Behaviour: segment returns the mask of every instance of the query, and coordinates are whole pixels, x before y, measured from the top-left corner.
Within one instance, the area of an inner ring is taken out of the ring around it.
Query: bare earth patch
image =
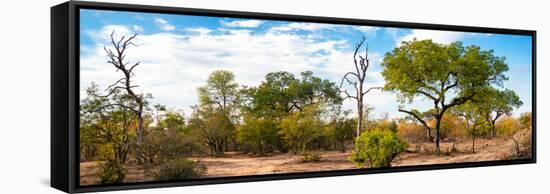
[[[222,157],[215,158],[203,156],[189,158],[207,166],[207,171],[205,177],[221,177],[251,175],[319,171],[324,171],[350,169],[356,168],[354,164],[348,160],[350,151],[344,153],[337,151],[321,151],[322,160],[319,162],[313,162],[307,163],[301,162],[301,156],[288,153],[278,153],[265,157],[256,157],[234,152],[228,152]],[[435,164],[502,160],[505,160],[515,155],[515,144],[512,139],[497,138],[495,139],[482,139],[476,140],[476,153],[471,153],[471,140],[465,139],[458,140],[451,142],[442,142],[441,147],[442,154],[438,156],[433,154],[434,147],[433,143],[424,143],[420,146],[413,144],[409,144],[409,150],[413,150],[418,147],[422,147],[418,151],[413,153],[409,152],[401,154],[393,161],[392,166],[405,166]],[[81,179],[80,184],[85,185],[96,184],[99,179],[97,178],[100,162],[80,162]],[[153,180],[152,176],[146,176],[138,165],[127,165],[128,173],[124,182],[140,182]]]

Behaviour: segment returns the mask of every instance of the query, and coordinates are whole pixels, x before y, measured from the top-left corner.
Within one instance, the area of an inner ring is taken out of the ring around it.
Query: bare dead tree
[[[344,99],[352,99],[356,101],[357,112],[358,120],[357,124],[356,135],[359,136],[361,132],[363,125],[363,118],[364,96],[371,91],[375,89],[384,89],[381,87],[373,87],[366,89],[364,85],[367,76],[366,74],[370,64],[370,61],[368,57],[368,45],[366,42],[366,38],[367,37],[363,36],[360,42],[356,46],[353,57],[354,63],[355,71],[351,71],[346,73],[342,78],[340,85],[341,92],[342,92],[346,95]],[[347,89],[342,87],[345,81],[349,85],[353,86],[354,90],[351,94]],[[364,56],[358,54],[363,46],[365,50]]]
[[[122,78],[107,87],[106,90],[109,91],[108,96],[114,93],[114,91],[121,90],[126,92],[136,106],[129,106],[122,104],[114,104],[123,107],[135,113],[138,120],[138,127],[136,130],[136,158],[140,164],[143,164],[145,170],[149,168],[148,161],[143,159],[142,148],[144,140],[143,112],[145,103],[144,94],[138,94],[132,89],[140,86],[132,84],[132,77],[135,75],[133,71],[141,63],[139,62],[132,63],[125,61],[127,49],[131,46],[137,46],[132,41],[136,38],[137,34],[128,37],[124,36],[117,40],[114,39],[115,30],[110,35],[110,43],[113,49],[103,46],[108,58],[107,62],[113,65],[116,69],[116,71],[122,73]]]

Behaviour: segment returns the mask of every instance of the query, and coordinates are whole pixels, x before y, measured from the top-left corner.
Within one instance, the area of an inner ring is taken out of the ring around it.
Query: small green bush
[[[350,160],[355,163],[358,168],[364,168],[367,164],[374,168],[391,167],[391,163],[394,158],[400,153],[405,152],[407,145],[407,143],[399,138],[394,132],[386,130],[374,129],[374,130],[365,132],[360,135],[355,141],[355,149],[350,157]]]
[[[320,154],[321,153],[315,152],[304,152],[306,153],[302,153],[302,156],[301,161],[304,162],[320,162],[322,158]]]
[[[204,175],[206,171],[206,167],[186,158],[181,158],[177,159],[171,160],[161,166],[158,173],[155,177],[156,180],[164,181],[167,180],[176,180],[194,178]]]
[[[100,184],[111,184],[122,183],[126,175],[127,171],[124,167],[123,165],[118,162],[114,161],[107,161],[106,163],[102,164],[101,169],[100,176],[99,174],[100,180]]]

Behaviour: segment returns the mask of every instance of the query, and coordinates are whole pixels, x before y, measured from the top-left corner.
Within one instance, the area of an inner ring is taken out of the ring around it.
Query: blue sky
[[[119,76],[112,66],[106,62],[103,46],[108,44],[109,34],[114,30],[117,37],[135,33],[139,34],[136,40],[137,47],[129,49],[127,58],[131,61],[141,61],[142,65],[137,68],[135,78],[141,92],[153,93],[153,102],[164,104],[189,114],[189,106],[197,103],[196,88],[204,84],[209,73],[218,69],[234,71],[238,82],[248,86],[258,85],[266,73],[282,70],[297,74],[305,70],[313,71],[315,75],[338,83],[344,73],[353,69],[352,57],[353,47],[363,34],[367,37],[372,65],[368,72],[367,86],[383,86],[380,63],[385,53],[393,49],[402,41],[416,39],[429,39],[441,43],[461,41],[466,45],[478,45],[483,49],[493,49],[496,56],[504,56],[511,70],[507,74],[510,80],[504,83],[505,87],[515,91],[524,103],[515,113],[531,111],[531,71],[531,38],[527,36],[455,32],[367,26],[334,25],[328,24],[208,17],[111,11],[81,10],[80,34],[81,48],[81,90],[85,89],[93,80],[103,88],[116,81]],[[375,108],[375,114],[379,115],[387,113],[392,117],[404,116],[397,111],[398,104],[394,93],[377,91],[367,94],[365,101]],[[430,103],[419,98],[404,107],[428,110]],[[348,101],[343,104],[346,109],[353,109],[353,103]]]

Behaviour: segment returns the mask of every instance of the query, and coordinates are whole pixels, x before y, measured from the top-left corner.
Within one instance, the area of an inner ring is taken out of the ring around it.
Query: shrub
[[[244,144],[249,148],[251,152],[257,155],[263,156],[274,151],[276,147],[279,142],[278,129],[279,131],[278,123],[271,118],[258,118],[247,115],[245,115],[244,120],[244,124],[240,126],[237,130],[237,138],[238,142]]]
[[[330,122],[326,127],[325,133],[328,138],[330,144],[331,143],[332,143],[334,147],[342,152],[346,152],[346,145],[345,147],[346,142],[352,140],[355,133],[355,127],[356,123],[354,119],[348,118],[338,118]]]
[[[292,113],[288,116],[284,118],[280,124],[281,129],[280,133],[285,143],[295,154],[299,152],[304,152],[308,150],[312,142],[323,134],[322,125],[320,115],[320,110],[315,106],[304,107],[304,109],[302,112],[298,112]]]
[[[302,152],[302,157],[301,161],[304,162],[320,162],[322,158],[320,154],[321,153],[315,152],[304,152],[303,154]]]
[[[507,116],[498,120],[495,126],[497,130],[499,136],[511,137],[512,136],[516,133],[521,130],[522,127],[520,121],[511,116]]]
[[[99,176],[100,178],[100,184],[111,184],[122,183],[126,175],[127,171],[124,167],[123,165],[118,162],[109,160],[110,161],[108,161],[101,165],[101,171]]]
[[[394,158],[400,153],[404,152],[406,150],[407,144],[406,142],[402,140],[393,132],[385,130],[376,129],[374,130],[365,132],[360,135],[355,141],[355,149],[350,157],[350,160],[355,163],[358,168],[364,168],[367,164],[371,167],[377,168],[386,167],[391,167],[391,163]]]
[[[467,135],[464,128],[460,118],[456,115],[452,113],[449,112],[444,115],[441,121],[440,126],[441,127],[440,131],[441,139],[454,138],[462,138],[467,137]],[[434,118],[427,123],[433,128],[435,128],[436,122]],[[432,130],[432,136],[435,136],[435,130]]]
[[[523,129],[531,129],[532,127],[532,113],[530,112],[525,112],[520,115],[519,120]]]
[[[188,159],[184,158],[177,159],[171,160],[167,162],[160,166],[159,172],[155,175],[155,179],[160,181],[171,180],[176,180],[194,178],[204,175],[206,171],[206,167],[198,163]]]
[[[400,121],[398,125],[397,132],[398,136],[405,139],[410,142],[425,142],[429,140],[427,137],[426,132],[427,134],[425,127],[420,124],[414,122],[404,121]]]

